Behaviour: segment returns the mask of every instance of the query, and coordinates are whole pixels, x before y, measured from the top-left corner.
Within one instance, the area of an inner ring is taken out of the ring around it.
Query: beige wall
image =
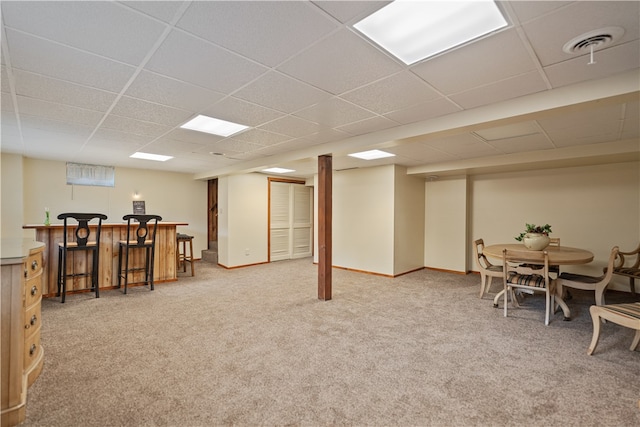
[[[207,183],[203,181],[195,181],[191,174],[184,174],[151,170],[115,168],[115,187],[76,186],[66,185],[66,162],[61,162],[28,158],[24,158],[23,167],[23,201],[24,211],[20,225],[25,224],[42,224],[44,220],[44,208],[49,206],[52,224],[61,223],[56,217],[63,212],[99,212],[108,215],[108,223],[121,223],[124,215],[132,212],[133,193],[137,191],[141,200],[145,201],[147,213],[161,215],[165,221],[188,222],[188,226],[178,228],[179,232],[187,233],[194,236],[194,257],[200,258],[202,250],[207,248]],[[3,212],[5,208],[5,196],[2,195]],[[6,178],[3,168],[3,183]]]
[[[268,177],[262,174],[252,173],[241,175],[233,175],[219,178],[218,185],[218,255],[220,264],[227,267],[235,267],[268,262]]]
[[[406,168],[395,166],[395,172],[394,195],[395,199],[394,218],[394,274],[396,275],[422,268],[424,264],[424,230],[425,202],[424,179],[406,175]]]
[[[426,267],[458,272],[463,272],[467,271],[466,263],[468,199],[467,194],[467,177],[448,177],[433,181],[426,181],[425,186],[425,197],[426,201],[425,216],[425,236],[424,240],[425,250],[424,264]]]
[[[1,209],[0,218],[1,228],[0,237],[5,238],[11,238],[34,237],[33,232],[28,232],[22,229],[23,221],[23,160],[22,156],[13,154],[2,153],[0,156],[1,163],[0,176],[1,190],[0,194],[1,200]]]
[[[394,275],[394,171],[394,166],[383,166],[342,171],[333,173],[333,200],[332,247],[333,265],[358,270],[388,275]]]
[[[623,250],[630,250],[637,247],[640,237],[640,163],[635,162],[613,164],[474,176],[470,178],[470,232],[468,236],[467,255],[470,259],[468,269],[477,271],[472,255],[472,241],[482,237],[486,244],[502,242],[515,242],[514,237],[524,229],[525,223],[548,223],[552,225],[552,236],[561,238],[561,245],[583,248],[592,251],[595,257],[593,262],[583,266],[563,267],[563,271],[570,271],[599,276],[613,246],[618,245]],[[629,290],[628,281],[614,276],[613,289]]]

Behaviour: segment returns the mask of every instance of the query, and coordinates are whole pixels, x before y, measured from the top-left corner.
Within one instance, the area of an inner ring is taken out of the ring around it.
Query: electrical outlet
[[[250,250],[251,249],[247,248],[245,250],[245,255],[248,256],[250,255]]]

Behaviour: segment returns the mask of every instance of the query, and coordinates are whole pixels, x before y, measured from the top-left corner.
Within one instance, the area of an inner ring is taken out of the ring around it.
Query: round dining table
[[[502,259],[504,249],[512,253],[516,252],[519,259],[524,262],[539,262],[543,260],[543,254],[546,250],[549,260],[549,265],[573,265],[586,264],[592,261],[594,257],[593,253],[587,250],[564,246],[549,246],[543,250],[531,250],[527,248],[522,244],[508,243],[510,244],[495,244],[484,247],[483,252],[484,255],[495,259]],[[563,311],[564,316],[564,320],[570,320],[570,310],[560,294],[555,296],[556,301]],[[496,307],[500,298],[504,293],[504,289],[498,293],[494,299],[494,305]]]
[[[543,250],[548,253],[549,265],[576,265],[589,263],[593,260],[594,254],[587,250],[564,246],[549,246]],[[535,262],[543,259],[543,251],[536,251],[528,249],[522,244],[495,244],[487,246],[483,249],[483,253],[487,256],[497,259],[502,259],[503,255],[503,250],[506,249],[511,252],[518,252],[518,256],[523,255],[522,261],[528,261]]]

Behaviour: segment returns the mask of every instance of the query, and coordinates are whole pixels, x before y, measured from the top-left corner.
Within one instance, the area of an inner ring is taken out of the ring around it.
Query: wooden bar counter
[[[99,269],[98,280],[100,289],[110,289],[117,286],[119,240],[126,240],[126,223],[103,223],[101,230],[99,256]],[[63,234],[64,228],[62,224],[53,224],[48,226],[42,225],[24,225],[23,229],[35,229],[36,234],[35,240],[45,243],[46,247],[43,256],[43,285],[42,296],[47,297],[55,296],[57,292],[58,246],[63,240]],[[160,222],[156,237],[154,269],[154,283],[177,281],[176,264],[176,227],[189,225],[183,222]],[[73,268],[79,272],[86,271],[91,262],[90,255],[86,253],[73,253],[68,262],[68,272]],[[90,277],[76,277],[67,281],[67,293],[87,290],[91,288]],[[136,255],[133,260],[137,265],[143,265],[142,251],[138,251],[141,255]],[[130,282],[138,282],[143,280],[143,272],[135,274]],[[91,225],[92,230],[98,226]]]

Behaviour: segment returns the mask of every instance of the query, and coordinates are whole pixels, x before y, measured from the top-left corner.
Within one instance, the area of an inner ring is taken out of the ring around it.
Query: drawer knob
[[[29,329],[31,326],[35,326],[35,325],[37,322],[37,317],[34,313],[31,318],[29,323],[25,325],[25,329]]]
[[[35,352],[37,348],[36,344],[35,343],[30,346],[29,355],[32,356]]]
[[[34,296],[38,293],[38,289],[37,286],[34,285],[31,289],[31,295]]]
[[[34,260],[31,265],[31,269],[34,271],[37,270],[38,266],[38,261],[36,260]]]

